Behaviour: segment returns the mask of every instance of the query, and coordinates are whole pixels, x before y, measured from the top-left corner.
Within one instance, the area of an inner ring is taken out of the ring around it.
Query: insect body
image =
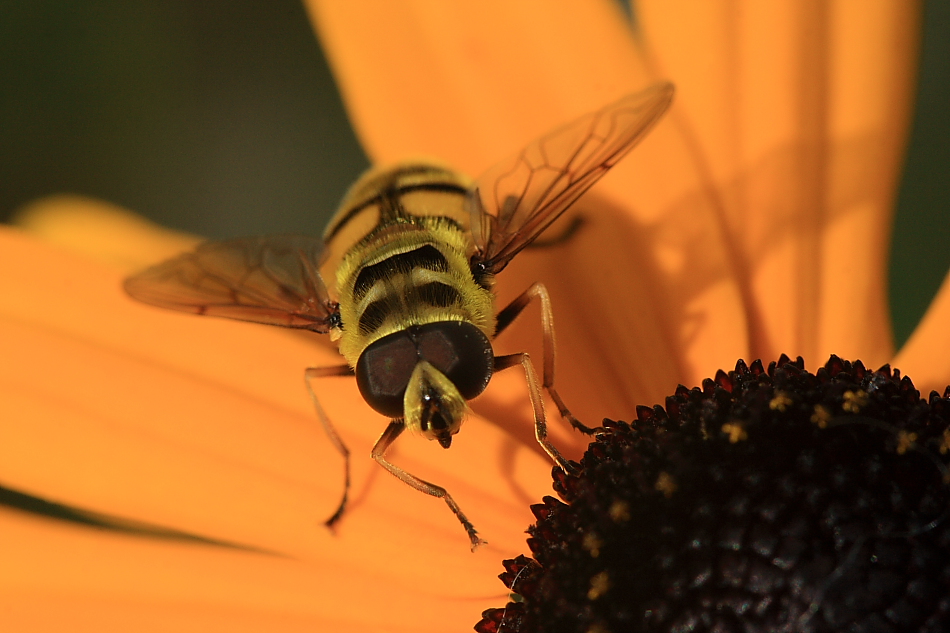
[[[466,205],[471,183],[451,170],[432,165],[413,164],[369,172],[355,185],[325,233],[325,243],[330,247],[346,229],[357,232],[345,240],[340,262],[327,262],[335,277],[341,322],[348,325],[330,333],[339,339],[340,352],[355,371],[361,394],[374,409],[392,418],[403,418],[407,426],[448,448],[460,424],[467,400],[477,396],[488,384],[494,364],[490,340],[494,333],[493,296],[487,274],[476,279],[470,270],[471,246]]]
[[[345,365],[306,369],[307,386],[324,429],[345,460],[345,489],[340,505],[327,522],[330,527],[344,514],[349,486],[349,453],[321,406],[310,381],[317,377],[354,375],[365,402],[392,420],[372,450],[372,457],[396,477],[420,491],[444,499],[466,529],[474,549],[481,542],[473,526],[445,489],[420,479],[384,459],[387,448],[407,428],[447,448],[460,427],[468,402],[487,387],[493,373],[520,364],[528,382],[538,443],[565,472],[571,468],[548,440],[540,387],[547,389],[563,418],[583,433],[593,432],[572,416],[554,388],[554,335],[550,302],[543,284],[535,284],[501,311],[494,312],[493,278],[524,248],[529,245],[646,134],[670,104],[673,88],[665,83],[621,100],[542,137],[476,181],[436,164],[414,163],[367,172],[349,191],[321,239],[298,236],[249,238],[210,242],[125,280],[125,289],[134,299],[166,308],[327,333],[338,342]],[[495,356],[491,342],[535,298],[542,302],[544,369],[540,385],[527,353]]]

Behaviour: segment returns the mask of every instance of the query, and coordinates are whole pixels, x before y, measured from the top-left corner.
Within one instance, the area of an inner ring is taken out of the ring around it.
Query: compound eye
[[[400,331],[386,336],[370,344],[363,352],[358,360],[355,373],[359,389],[366,402],[376,411],[391,418],[403,417],[403,398],[409,379],[418,360],[417,347],[406,331]]]
[[[443,321],[420,326],[415,333],[416,344],[420,358],[427,361],[448,378],[456,387],[462,397],[468,400],[477,396],[485,389],[492,375],[494,360],[493,351],[489,340],[474,324],[460,321]]]

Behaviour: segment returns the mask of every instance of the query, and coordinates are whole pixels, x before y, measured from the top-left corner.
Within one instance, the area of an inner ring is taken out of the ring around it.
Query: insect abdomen
[[[427,165],[402,165],[394,169],[370,173],[354,186],[327,232],[329,244],[343,256],[335,271],[343,326],[339,350],[353,364],[368,345],[382,337],[414,325],[450,320],[471,322],[490,336],[494,326],[491,291],[475,283],[468,263],[474,247],[467,229],[468,217],[466,198],[469,194],[467,179],[442,167]]]

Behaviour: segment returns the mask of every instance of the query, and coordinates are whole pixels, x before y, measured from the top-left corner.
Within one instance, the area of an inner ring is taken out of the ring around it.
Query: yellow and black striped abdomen
[[[374,242],[388,227],[399,226],[423,217],[443,218],[467,232],[470,220],[466,202],[472,183],[469,178],[443,166],[426,163],[407,163],[392,167],[369,170],[350,188],[324,231],[323,237],[327,250],[327,258],[321,266],[325,279],[331,280],[345,257],[355,246]]]
[[[340,351],[354,367],[363,350],[373,341],[411,326],[442,321],[468,321],[491,337],[494,329],[492,294],[482,279],[482,286],[475,282],[468,262],[474,248],[468,228],[468,212],[464,204],[470,185],[463,176],[443,168],[429,165],[403,165],[390,170],[371,172],[354,185],[325,234],[330,256],[323,269],[335,269],[335,282],[343,325],[340,340]]]

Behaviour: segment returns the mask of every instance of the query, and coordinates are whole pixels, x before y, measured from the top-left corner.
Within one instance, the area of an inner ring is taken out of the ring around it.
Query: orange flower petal
[[[946,352],[950,347],[950,330],[947,326],[950,321],[950,274],[948,274],[922,320],[891,364],[913,379],[915,386],[925,396],[933,389],[942,394],[950,382],[950,363]]]
[[[556,9],[542,0],[522,2],[434,3],[423,0],[395,3],[359,1],[346,3],[312,0],[307,3],[361,141],[374,162],[387,163],[418,155],[436,156],[469,173],[478,173],[549,129],[651,82],[636,55],[632,34],[615,3],[578,0],[559,3]]]
[[[410,4],[389,5],[316,2],[309,4],[358,131],[375,160],[390,161],[418,154],[435,155],[475,174],[535,137],[577,116],[654,81],[644,68],[633,33],[613,3],[575,2],[553,8],[546,3]],[[747,351],[742,303],[729,264],[717,208],[695,197],[702,186],[694,170],[680,173],[691,148],[664,123],[578,205],[589,224],[566,246],[522,255],[499,279],[499,306],[536,281],[544,281],[552,294],[559,345],[558,388],[580,417],[594,422],[605,415],[630,418],[635,404],[661,401],[680,381],[691,385],[721,366],[729,366]],[[505,352],[523,349],[539,338],[537,320],[498,340]],[[538,358],[536,343],[528,349]]]
[[[5,630],[52,631],[303,631],[326,630],[365,631],[443,631],[448,627],[461,631],[477,620],[482,604],[470,597],[451,596],[453,586],[467,584],[457,568],[443,575],[444,566],[433,560],[424,578],[413,578],[381,558],[376,569],[359,568],[359,584],[353,583],[354,567],[349,561],[321,561],[319,565],[298,559],[169,542],[156,542],[106,533],[93,529],[77,529],[7,511],[0,511],[0,528],[5,536],[0,547],[5,562],[0,571],[0,602]],[[501,600],[496,590],[485,599]]]
[[[302,367],[339,362],[339,355],[315,336],[248,324],[176,314],[135,304],[120,292],[120,273],[6,230],[0,232],[0,324],[7,342],[0,378],[4,442],[0,444],[0,483],[62,503],[290,556],[310,578],[290,598],[289,613],[329,613],[327,605],[346,605],[343,595],[364,601],[367,578],[410,588],[417,600],[427,593],[454,601],[496,594],[497,561],[523,548],[523,528],[532,520],[526,506],[550,490],[550,461],[535,447],[529,426],[523,435],[531,445],[478,418],[470,419],[449,452],[413,437],[401,438],[389,457],[407,469],[447,487],[490,543],[472,555],[462,528],[442,502],[412,490],[386,474],[368,458],[369,448],[386,422],[362,403],[351,380],[327,380],[316,388],[353,453],[352,505],[334,538],[322,525],[341,494],[341,460],[320,430],[303,387]],[[287,583],[281,563],[256,580],[253,573],[223,588],[203,586],[247,560],[247,552],[178,554],[158,588],[146,588],[135,600],[152,605],[173,588],[174,603],[191,594],[212,603],[228,595],[232,605],[260,605],[260,584],[273,576],[276,587]],[[78,557],[43,570],[62,579],[67,603],[86,587],[98,606],[128,597],[129,574],[145,562],[124,564],[125,554],[109,549],[123,537],[104,535]],[[31,559],[4,554],[5,560],[22,560],[0,572],[0,581],[20,595],[41,595],[44,585],[27,583],[20,571]],[[64,545],[51,545],[38,536],[30,547],[72,551],[71,534],[83,530],[52,525],[50,531],[64,530]],[[340,569],[335,592],[322,591],[326,569]],[[166,546],[134,537],[126,547],[165,551]],[[473,604],[467,614],[456,606],[455,621],[473,622],[481,606]],[[440,607],[418,626],[447,621]]]
[[[167,229],[107,202],[76,195],[58,195],[37,200],[22,208],[13,219],[14,224],[35,236],[73,251],[116,266],[127,272],[135,271],[191,248],[200,241],[198,237]]]
[[[637,6],[657,72],[669,76],[680,89],[675,122],[698,148],[692,163],[703,171],[729,236],[732,258],[749,302],[752,355],[775,359],[778,353],[801,354],[811,363],[822,362],[830,353],[862,358],[872,366],[886,362],[893,351],[884,293],[890,216],[908,124],[915,71],[919,5],[912,3],[801,3],[791,0],[775,3],[721,1],[702,4],[645,0]]]
[[[589,225],[564,246],[524,255],[501,280],[501,303],[538,278],[549,284],[557,310],[561,392],[588,421],[608,409],[630,417],[633,403],[658,401],[678,381],[691,383],[747,353],[859,354],[870,363],[889,354],[882,296],[885,223],[906,114],[915,17],[906,8],[869,10],[856,4],[818,15],[789,2],[781,15],[749,2],[739,19],[713,4],[678,12],[675,25],[664,7],[647,4],[640,16],[656,55],[648,72],[614,4],[576,2],[555,12],[543,3],[358,5],[314,1],[311,6],[361,133],[374,158],[391,160],[415,154],[436,155],[474,173],[553,126],[668,72],[684,89],[680,110],[580,204]],[[391,621],[411,609],[413,631],[469,625],[482,606],[465,597],[496,594],[497,559],[521,549],[521,530],[530,519],[524,505],[548,490],[549,463],[532,442],[522,375],[507,371],[474,406],[494,420],[521,418],[503,430],[474,417],[449,452],[407,437],[394,448],[393,461],[450,489],[492,544],[471,556],[460,527],[441,502],[410,490],[364,456],[384,423],[360,401],[350,380],[316,388],[354,453],[353,505],[335,538],[319,524],[337,502],[340,460],[320,431],[301,384],[303,366],[340,363],[338,354],[311,335],[162,312],[132,303],[119,292],[119,273],[4,231],[0,233],[0,326],[11,343],[0,377],[4,442],[0,444],[0,482],[64,502],[283,554],[278,556],[109,535],[0,511],[6,545],[0,575],[4,613],[28,621],[23,605],[42,605],[49,627],[57,626],[55,604],[89,630],[149,613],[179,628],[299,628],[396,629]],[[519,351],[539,336],[530,316],[498,342]],[[899,359],[926,367],[915,337]],[[857,307],[875,316],[865,327],[840,317]],[[554,422],[556,442],[581,443]],[[944,323],[945,291],[932,319]]]

